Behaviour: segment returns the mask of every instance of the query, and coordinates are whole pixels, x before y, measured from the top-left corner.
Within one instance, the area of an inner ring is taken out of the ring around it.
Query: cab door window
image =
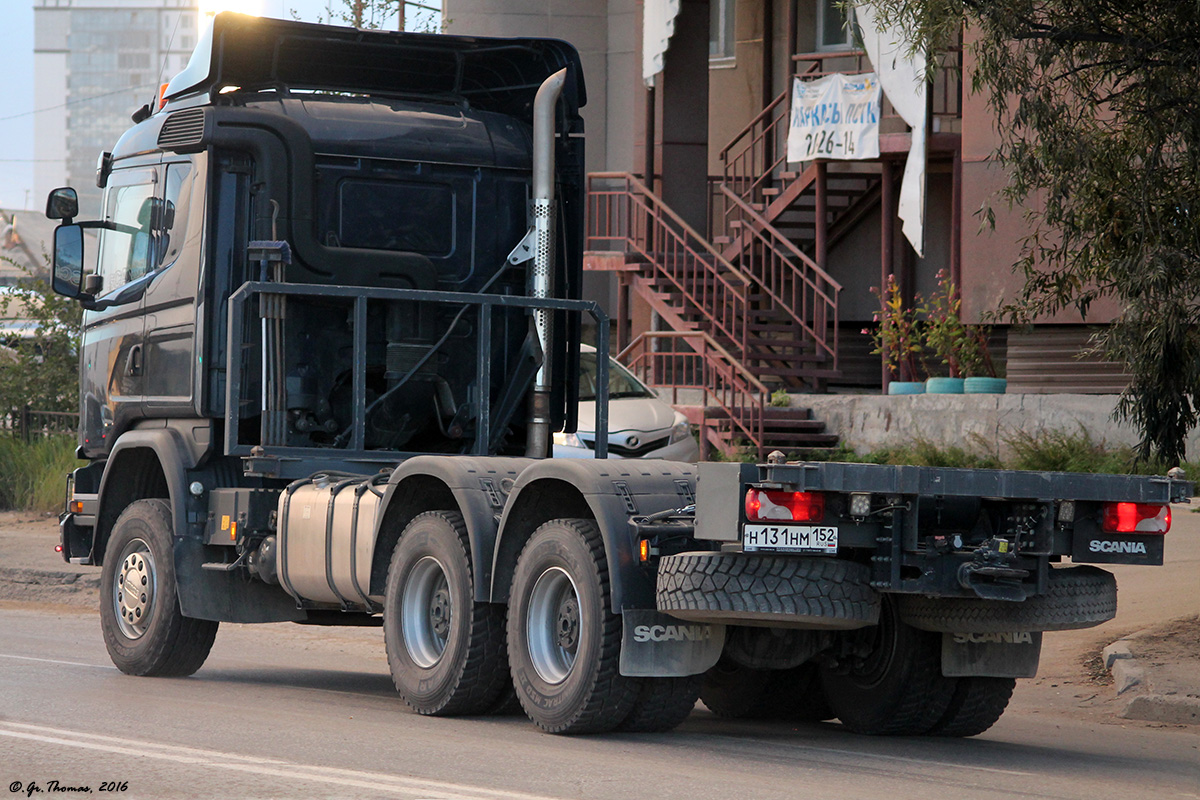
[[[145,275],[156,266],[156,232],[161,224],[162,203],[156,196],[156,173],[152,170],[139,170],[134,174],[118,177],[115,173],[108,189],[104,219],[114,225],[101,231],[98,249],[98,270],[103,279],[102,291],[107,294]]]
[[[193,174],[190,162],[166,164],[166,176],[161,218],[156,237],[157,241],[156,268],[168,266],[174,262],[183,246],[187,232],[188,200],[190,198]]]

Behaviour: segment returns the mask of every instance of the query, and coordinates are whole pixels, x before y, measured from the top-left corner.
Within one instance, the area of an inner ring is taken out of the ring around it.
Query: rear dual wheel
[[[572,734],[601,732],[616,729],[644,732],[670,730],[690,714],[698,693],[697,678],[630,678],[619,673],[623,618],[611,611],[610,583],[602,536],[594,521],[582,519],[556,519],[539,526],[525,546],[517,562],[509,606],[507,639],[513,682],[519,700],[527,715],[541,728],[551,733]]]
[[[862,633],[872,637],[867,655],[849,661],[838,669],[822,668],[821,677],[830,708],[843,724],[855,732],[872,735],[926,735],[961,737],[977,735],[991,727],[1003,714],[1015,686],[1015,679],[978,676],[947,678],[941,672],[941,634],[919,630],[902,621],[893,597],[884,599],[879,626]]]
[[[417,516],[405,528],[394,551],[386,586],[383,628],[389,665],[395,686],[407,704],[421,714],[442,716],[486,713],[497,707],[508,684],[503,607],[474,601],[473,580],[465,522],[459,513],[452,511],[432,511]]]

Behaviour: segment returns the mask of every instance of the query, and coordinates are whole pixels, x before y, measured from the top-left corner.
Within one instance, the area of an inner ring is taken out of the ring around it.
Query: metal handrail
[[[640,334],[616,357],[648,384],[672,390],[672,403],[678,403],[679,388],[703,390],[705,407],[713,406],[719,409],[756,449],[760,460],[764,457],[764,420],[770,390],[736,358],[704,331],[648,331]],[[701,423],[701,441],[707,441],[710,418],[705,414]],[[651,350],[653,342],[671,341],[672,350]],[[680,359],[699,362],[699,367],[680,368]],[[686,344],[692,351],[678,351],[676,343]]]
[[[589,173],[588,188],[589,206],[586,237],[588,250],[612,250],[614,244],[627,254],[633,252],[645,259],[648,268],[668,280],[684,297],[688,305],[706,317],[742,354],[746,353],[748,308],[747,291],[752,282],[745,274],[731,263],[704,237],[697,232],[633,175],[621,172]],[[603,182],[617,183],[610,187],[600,187]]]
[[[836,369],[838,325],[838,295],[843,287],[837,281],[728,187],[723,186],[721,190],[726,199],[731,221],[738,222],[742,238],[743,267],[772,300],[775,308],[783,310],[811,337],[815,345],[832,359]],[[830,343],[829,330],[834,334]]]

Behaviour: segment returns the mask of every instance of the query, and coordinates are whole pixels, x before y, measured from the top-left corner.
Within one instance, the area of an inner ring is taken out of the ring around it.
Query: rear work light
[[[1147,504],[1129,502],[1105,503],[1102,513],[1102,530],[1106,532],[1164,534],[1170,530],[1171,522],[1171,511],[1169,505]]]
[[[750,489],[745,496],[745,508],[747,519],[753,521],[764,521],[819,522],[824,519],[825,507],[825,499],[823,494],[810,492],[796,492]]]

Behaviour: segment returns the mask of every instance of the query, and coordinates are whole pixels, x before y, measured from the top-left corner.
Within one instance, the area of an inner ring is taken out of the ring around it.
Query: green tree
[[[31,277],[24,285],[6,290],[0,297],[0,318],[19,318],[31,322],[34,327],[30,336],[15,336],[0,342],[0,410],[0,414],[27,404],[38,410],[57,411],[76,411],[79,403],[78,362],[78,343],[82,314],[79,303],[55,294],[45,280]]]
[[[1197,424],[1200,395],[1200,181],[1200,3],[1190,0],[1137,4],[1121,0],[867,0],[884,24],[900,24],[916,47],[935,53],[956,41],[965,25],[974,37],[972,90],[983,93],[997,120],[1000,142],[996,155],[1010,177],[1003,194],[1013,207],[1024,207],[1029,229],[1017,267],[1025,278],[1024,290],[1006,310],[1018,321],[1072,307],[1085,314],[1097,297],[1114,297],[1122,311],[1096,344],[1126,365],[1131,379],[1116,414],[1138,426],[1142,434],[1138,455],[1176,462],[1183,460],[1187,432]]]

